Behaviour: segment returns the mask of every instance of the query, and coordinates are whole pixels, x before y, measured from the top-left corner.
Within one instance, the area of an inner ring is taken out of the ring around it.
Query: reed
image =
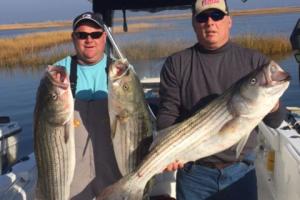
[[[73,53],[72,48],[64,48],[62,44],[70,44],[70,32],[66,31],[61,31],[59,32],[54,32],[36,33],[20,36],[13,38],[0,39],[0,67],[9,67],[20,66],[25,67],[29,66],[34,67],[52,63],[64,57]],[[188,47],[194,43],[190,41],[178,40],[166,43],[156,42],[148,42],[138,41],[130,43],[125,43],[121,48],[124,54],[131,61],[146,60],[163,58],[173,53]],[[261,52],[276,60],[280,59],[285,56],[292,54],[291,46],[288,38],[281,36],[261,36],[250,34],[233,38],[232,40],[248,48],[256,49]],[[117,32],[121,30],[114,30]]]
[[[58,32],[45,32],[28,34],[12,38],[8,38],[0,39],[0,67],[8,67],[17,65],[21,66],[25,65],[26,66],[33,64],[35,64],[36,59],[40,60],[45,58],[38,58],[39,51],[43,51],[65,43],[70,43],[70,32],[65,31],[61,32]],[[52,56],[57,57],[56,54]]]
[[[283,36],[260,36],[251,34],[247,34],[249,35],[235,37],[232,40],[245,47],[257,50],[273,59],[277,60],[291,54],[292,50],[289,39]],[[135,42],[123,46],[122,49],[129,60],[148,60],[152,59],[163,58],[171,54],[188,47],[193,43],[179,40],[168,44],[164,43],[139,42]]]
[[[235,37],[233,40],[243,46],[250,48],[255,49],[271,57],[275,57],[279,55],[285,55],[289,54],[293,51],[292,50],[290,42],[288,38],[284,36],[260,36],[251,34],[247,34],[249,35]]]
[[[175,41],[171,42],[173,43],[149,42],[144,42],[138,41],[127,44],[122,46],[121,48],[124,53],[129,60],[146,60],[162,58],[169,56],[169,55],[185,48],[188,47],[189,42],[187,42],[182,40],[179,40]]]

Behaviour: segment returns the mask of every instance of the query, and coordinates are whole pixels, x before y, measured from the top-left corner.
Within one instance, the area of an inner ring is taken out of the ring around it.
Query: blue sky
[[[86,0],[1,0],[0,5],[0,24],[18,23],[27,22],[51,21],[60,20],[70,20],[79,14],[85,11],[92,11],[92,4]],[[245,3],[242,3],[241,0],[228,0],[229,7],[233,10],[244,9],[260,8],[265,7],[273,7],[296,6],[300,6],[300,0],[249,0]],[[98,0],[101,1],[106,1],[104,0]]]
[[[67,20],[73,19],[75,17],[79,14],[83,12],[92,10],[92,4],[86,0],[0,0],[0,24],[17,23],[23,22],[42,21]]]

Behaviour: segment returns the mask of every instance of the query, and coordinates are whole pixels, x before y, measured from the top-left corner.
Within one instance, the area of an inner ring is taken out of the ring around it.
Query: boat
[[[11,121],[9,117],[7,116],[0,116],[0,174],[5,173],[9,168],[15,162],[17,158],[17,146],[19,133],[20,133],[22,129],[21,128],[17,122]]]
[[[15,121],[11,121],[9,116],[1,116],[0,119],[0,199],[7,200],[24,199],[33,199],[34,192],[37,178],[37,174],[36,165],[33,153],[27,156],[20,159],[17,158],[18,144],[19,140],[19,136],[22,130],[21,126]]]
[[[300,199],[300,191],[299,189],[300,177],[300,108],[290,107],[286,107],[290,112],[287,119],[283,122],[279,128],[275,129],[269,128],[264,123],[259,124],[259,140],[257,148],[257,154],[256,165],[258,181],[258,192],[261,196],[260,199],[268,199],[281,200],[285,199],[292,200],[296,200]]]
[[[300,181],[300,107],[286,107],[290,112],[279,128],[275,129],[268,127],[262,121],[259,125],[259,133],[257,149],[257,158],[255,163],[257,171],[258,183],[258,194],[260,200],[300,200],[300,190],[298,189]],[[0,122],[0,143],[1,157],[0,161],[1,165],[0,182],[0,199],[11,200],[32,200],[34,197],[37,179],[37,170],[34,153],[17,160],[6,162],[5,168],[1,161],[9,160],[9,156],[14,155],[14,150],[17,146],[16,143],[10,142],[13,137],[15,138],[15,133],[22,131],[16,122],[12,122],[7,118],[3,118],[3,123]],[[163,0],[136,0],[126,1],[129,3],[124,6],[124,0],[116,0],[106,1],[94,0],[93,7],[94,12],[101,13],[106,24],[110,27],[112,26],[112,14],[113,10],[123,10],[127,9],[134,10],[146,10],[153,12],[167,9],[180,8],[189,8],[193,0]],[[151,193],[152,196],[163,195],[167,194],[175,198],[176,194],[175,172],[171,173],[164,173],[156,176],[156,182]],[[157,109],[157,100],[159,84],[159,77],[155,78],[146,78],[141,80],[148,101],[153,110]],[[298,27],[295,32],[296,36],[295,42],[299,44],[294,47],[300,49],[300,19],[295,27]],[[124,13],[124,22],[126,21],[125,12]],[[110,37],[110,42],[115,43]]]

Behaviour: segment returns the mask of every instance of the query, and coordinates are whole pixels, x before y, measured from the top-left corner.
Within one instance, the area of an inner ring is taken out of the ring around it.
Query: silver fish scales
[[[147,103],[146,103],[142,87],[139,79],[132,66],[129,65],[126,60],[117,60],[109,67],[109,79],[108,96],[109,112],[111,127],[111,136],[118,166],[122,175],[126,175],[134,170],[148,151],[149,146],[152,141],[153,125],[150,111]]]
[[[65,200],[69,199],[70,191],[70,185],[73,178],[75,163],[75,149],[73,123],[73,100],[70,88],[69,79],[63,67],[49,66],[41,82],[37,92],[35,109],[34,112],[34,151],[36,159],[38,171],[38,176],[36,198],[43,200]]]

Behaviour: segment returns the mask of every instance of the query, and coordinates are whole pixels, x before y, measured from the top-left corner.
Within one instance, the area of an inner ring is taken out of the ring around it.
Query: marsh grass
[[[122,50],[129,60],[148,60],[152,59],[163,58],[168,56],[171,54],[181,50],[188,47],[189,42],[178,40],[179,41],[174,41],[171,43],[162,43],[156,42],[158,43],[144,42],[137,41],[126,45],[122,46]]]
[[[63,48],[63,44],[70,43],[71,41],[70,36],[70,32],[66,31],[57,32],[37,33],[20,36],[13,38],[0,39],[0,67],[8,67],[6,68],[17,66],[28,67],[35,67],[43,65],[51,64],[64,57],[73,53],[72,50]],[[131,61],[147,60],[163,58],[171,54],[191,46],[192,42],[178,40],[171,43],[162,43],[156,42],[156,43],[137,41],[121,46],[121,49],[125,56]],[[276,60],[279,60],[288,55],[292,52],[290,43],[287,37],[279,36],[259,36],[248,34],[250,35],[235,37],[232,40],[248,48],[256,49],[266,55]],[[150,26],[144,25],[148,28]]]
[[[247,35],[236,37],[231,40],[243,46],[248,48],[255,49],[275,60],[281,59],[288,55],[290,55],[292,51],[290,43],[288,38],[281,36],[261,36],[250,34]],[[192,42],[182,41],[179,40],[172,43],[165,43],[135,42],[124,46],[122,49],[129,60],[148,60],[152,59],[163,58],[178,51],[191,46]]]
[[[0,38],[0,67],[6,67],[21,66],[25,67],[30,66],[34,67],[39,65],[52,63],[72,53],[70,50],[52,50],[52,49],[67,43],[71,42],[71,31],[58,31],[56,32],[43,32],[27,34],[11,38]],[[158,24],[148,23],[140,23],[138,24],[133,24],[129,26],[129,33],[143,31],[154,28],[166,28]],[[123,33],[122,27],[116,26],[113,30],[115,34]],[[43,55],[39,55],[41,51],[48,51],[47,56]]]
[[[284,56],[289,54],[293,51],[292,50],[290,42],[288,38],[283,36],[259,36],[251,34],[250,34],[243,36],[239,36],[232,39],[234,41],[245,47],[255,49],[273,58],[276,57]]]
[[[42,29],[46,28],[61,27],[71,27],[72,23],[71,21],[49,21],[47,22],[42,22],[28,23],[24,23],[6,24],[0,24],[0,30],[7,30],[28,29]]]
[[[64,31],[62,32],[54,32],[36,33],[19,36],[12,38],[8,38],[0,39],[0,67],[20,66],[24,66],[35,65],[42,63],[45,59],[38,56],[39,52],[62,44],[70,42],[70,32]],[[51,55],[54,57],[61,57],[58,55]]]

